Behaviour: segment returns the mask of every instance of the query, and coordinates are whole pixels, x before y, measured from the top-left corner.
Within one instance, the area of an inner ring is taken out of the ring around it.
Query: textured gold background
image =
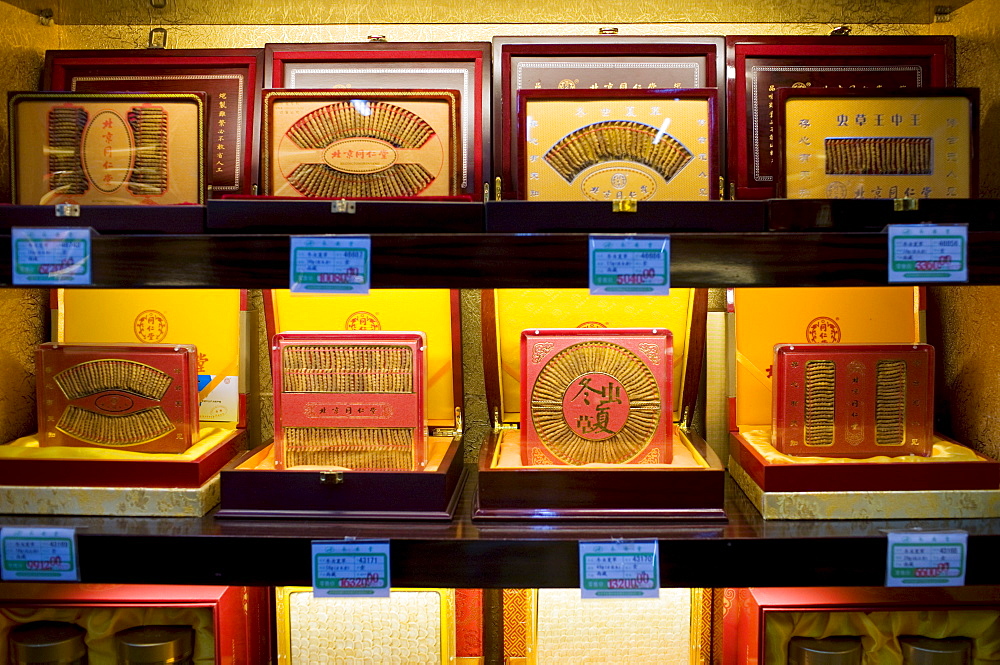
[[[312,0],[274,0],[266,3],[249,0],[167,0],[163,9],[154,9],[147,0],[107,0],[99,3],[74,0],[12,0],[14,4],[33,12],[43,7],[53,7],[57,22],[64,24],[148,23],[281,24],[396,23],[510,23],[614,22],[623,23],[658,22],[787,22],[928,23],[932,20],[935,0],[785,0],[769,3],[752,0],[636,0],[626,3],[581,3],[564,0],[497,0],[487,3],[476,3],[463,0],[438,0],[426,3],[409,0],[384,0],[378,3],[350,2],[325,3]],[[963,4],[957,0],[952,6]]]
[[[488,40],[495,35],[594,35],[599,25],[618,25],[622,35],[773,34],[827,34],[836,23],[850,23],[855,35],[957,34],[959,85],[982,87],[981,195],[1000,197],[1000,183],[990,176],[1000,171],[1000,111],[994,110],[1000,89],[994,76],[1000,65],[1000,17],[995,0],[955,1],[950,22],[930,23],[935,2],[898,0],[863,3],[852,0],[796,0],[779,3],[709,0],[668,3],[646,0],[616,5],[583,5],[562,0],[513,0],[486,4],[441,0],[432,4],[404,0],[362,5],[347,5],[288,0],[263,3],[186,0],[168,0],[169,11],[153,10],[147,0],[16,0],[0,3],[1,84],[5,90],[36,90],[45,49],[134,48],[146,46],[151,27],[167,27],[169,48],[259,47],[268,42],[364,41],[369,34],[385,34],[390,41]],[[945,362],[938,413],[950,421],[949,430],[989,454],[1000,455],[1000,363],[993,340],[1000,287],[946,287],[931,289],[929,322]],[[34,422],[30,346],[45,337],[46,301],[34,291],[6,290],[0,294],[4,315],[0,329],[2,378],[9,387],[0,401],[0,433],[10,438]],[[488,426],[483,384],[478,292],[462,293],[466,429],[471,433],[467,456],[471,460]],[[257,394],[260,441],[271,434],[270,385],[263,329],[258,331],[258,371],[251,390]],[[9,181],[6,112],[0,118],[0,200],[9,200]],[[55,10],[56,25],[43,26],[32,12],[46,7]]]

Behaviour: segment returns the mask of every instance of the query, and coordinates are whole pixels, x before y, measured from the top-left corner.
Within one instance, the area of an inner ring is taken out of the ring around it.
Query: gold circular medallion
[[[541,441],[556,458],[567,464],[580,465],[590,463],[624,463],[636,457],[649,443],[658,426],[661,415],[660,391],[654,375],[638,356],[623,346],[598,339],[573,345],[555,354],[540,371],[532,388],[530,408],[535,431]]]

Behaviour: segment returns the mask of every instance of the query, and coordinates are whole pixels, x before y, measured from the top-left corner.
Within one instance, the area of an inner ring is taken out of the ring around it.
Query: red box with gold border
[[[47,50],[42,85],[43,90],[86,92],[205,92],[208,101],[209,143],[206,161],[211,195],[216,197],[234,193],[251,194],[251,184],[256,183],[257,139],[259,135],[259,95],[263,73],[263,49],[112,49],[108,50]]]
[[[201,290],[148,290],[65,289],[52,291],[53,340],[63,344],[135,345],[142,343],[193,344],[197,350],[200,431],[197,442],[182,454],[148,453],[81,447],[40,447],[36,434],[0,446],[0,492],[5,513],[158,516],[197,516],[206,513],[219,501],[219,470],[247,446],[245,385],[246,293],[240,290],[205,289]]]
[[[702,201],[719,199],[717,89],[670,90],[520,90],[517,99],[517,162],[512,166],[518,198],[533,201],[574,200],[611,201],[616,199]]]
[[[806,587],[802,588],[728,588],[723,590],[721,665],[788,665],[788,642],[794,637],[821,638],[835,636],[860,637],[863,654],[861,662],[903,663],[898,637],[922,636],[934,639],[963,637],[972,641],[975,662],[991,662],[1000,656],[1000,592],[988,587],[919,588]]]
[[[422,470],[352,470],[344,468],[277,469],[273,444],[266,444],[239,457],[222,470],[222,499],[218,517],[237,517],[448,520],[454,514],[465,479],[460,407],[462,400],[461,368],[462,364],[458,291],[438,289],[373,289],[368,295],[337,298],[312,294],[294,294],[287,290],[264,291],[268,338],[289,331],[417,331],[426,334],[427,389],[425,403],[429,433],[427,440],[427,461]]]
[[[698,393],[704,349],[707,291],[673,288],[667,297],[628,296],[591,296],[586,290],[568,289],[543,290],[511,289],[482,292],[482,315],[487,401],[496,429],[480,449],[474,518],[491,520],[518,519],[559,520],[617,518],[622,519],[723,520],[724,471],[721,462],[701,437],[685,428]],[[672,460],[669,464],[558,466],[532,466],[522,458],[521,405],[520,343],[522,331],[546,328],[654,328],[670,330],[673,334]]]
[[[487,42],[374,42],[362,43],[265,44],[265,85],[269,88],[306,89],[442,89],[458,91],[460,103],[459,116],[461,120],[457,193],[480,198],[484,181],[490,178],[490,63],[491,45]]]
[[[497,37],[493,38],[493,105],[496,110],[493,133],[500,148],[494,152],[494,172],[503,178],[504,198],[514,197],[517,178],[518,151],[516,119],[518,91],[541,89],[657,89],[718,88],[724,80],[724,41],[722,37],[682,36],[631,36],[605,35],[598,38],[577,36]],[[725,118],[724,107],[720,105],[720,117]]]
[[[912,287],[783,288],[735,289],[729,292],[731,378],[735,386],[735,396],[730,398],[730,473],[766,519],[856,519],[877,516],[885,519],[983,517],[1000,516],[1000,464],[942,435],[935,433],[931,456],[909,455],[862,458],[783,455],[772,446],[772,380],[775,344],[918,344],[922,338],[922,290]]]
[[[85,629],[90,663],[116,663],[115,632],[143,625],[189,625],[194,629],[194,650],[192,663],[196,665],[254,665],[271,662],[270,619],[271,615],[269,590],[264,587],[62,584],[21,583],[4,583],[0,588],[0,641],[6,644],[9,631],[18,625],[35,621],[55,621],[73,623]],[[7,664],[7,652],[5,648],[0,661]]]
[[[776,147],[775,90],[784,87],[825,88],[880,88],[949,87],[955,83],[955,38],[950,36],[726,36],[727,64],[732,77],[728,87],[728,174],[731,198],[765,199],[775,197],[776,164],[774,160]]]

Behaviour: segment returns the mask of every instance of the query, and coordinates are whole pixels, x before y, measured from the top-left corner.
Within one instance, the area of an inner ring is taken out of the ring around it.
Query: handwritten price
[[[946,574],[950,568],[949,564],[946,562],[942,562],[931,568],[918,568],[914,569],[914,577],[938,577]]]
[[[365,588],[377,586],[380,586],[380,575],[377,573],[368,573],[365,577],[359,578],[345,578],[340,580],[340,588]]]
[[[62,565],[62,560],[60,556],[56,555],[49,558],[49,561],[26,561],[25,563],[27,570],[40,571],[46,571],[55,569],[57,567]]]
[[[608,589],[631,589],[648,588],[651,584],[651,578],[649,574],[645,572],[640,572],[634,579],[612,579],[608,580]]]
[[[915,269],[919,271],[934,271],[943,269],[951,263],[951,255],[941,255],[937,261],[919,261],[915,263]]]

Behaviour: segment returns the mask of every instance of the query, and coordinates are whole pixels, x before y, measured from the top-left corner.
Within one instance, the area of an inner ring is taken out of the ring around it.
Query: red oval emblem
[[[97,398],[94,403],[97,408],[103,411],[115,413],[127,411],[132,408],[134,404],[134,400],[126,395],[118,393],[110,393]]]

